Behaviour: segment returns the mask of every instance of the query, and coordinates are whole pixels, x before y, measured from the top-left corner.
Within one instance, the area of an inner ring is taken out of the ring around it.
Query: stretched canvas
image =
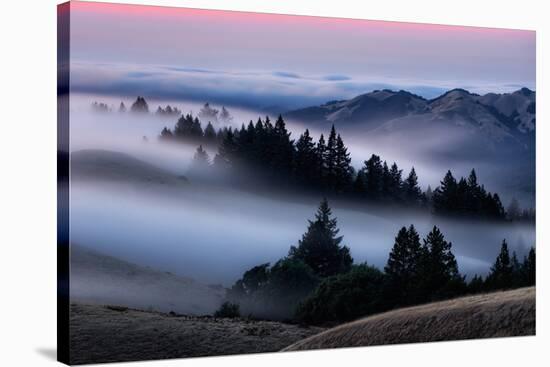
[[[535,152],[536,104],[534,31],[149,6],[73,1],[58,6],[58,360],[76,364],[207,356],[530,335],[535,335]]]

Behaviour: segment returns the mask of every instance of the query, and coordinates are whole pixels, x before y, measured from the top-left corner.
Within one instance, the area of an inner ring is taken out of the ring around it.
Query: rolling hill
[[[535,320],[536,312],[535,287],[465,297],[413,307],[394,310],[341,325],[300,341],[282,350],[291,351],[362,346],[443,341],[468,339],[536,335]]]

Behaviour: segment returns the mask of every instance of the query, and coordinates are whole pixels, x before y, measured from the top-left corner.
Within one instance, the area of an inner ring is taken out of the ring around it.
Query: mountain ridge
[[[318,106],[311,106],[286,112],[283,116],[291,120],[296,120],[303,123],[321,124],[325,123],[343,126],[360,126],[367,130],[375,130],[383,128],[388,122],[411,117],[421,116],[423,120],[437,122],[445,121],[453,124],[470,128],[476,128],[498,140],[530,134],[535,131],[536,101],[536,92],[524,87],[511,93],[489,93],[482,95],[470,92],[461,88],[454,88],[435,98],[428,99],[405,90],[394,91],[389,89],[377,90],[362,94],[347,100],[330,101]]]

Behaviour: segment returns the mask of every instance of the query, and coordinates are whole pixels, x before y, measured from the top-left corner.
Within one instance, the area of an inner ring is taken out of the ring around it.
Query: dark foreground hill
[[[248,353],[275,352],[297,341],[318,333],[324,329],[316,327],[306,327],[276,322],[190,316],[133,310],[122,307],[109,307],[94,305],[72,304],[71,308],[70,329],[71,364],[97,363],[110,362],[223,355]]]
[[[498,337],[535,335],[535,287],[520,289],[466,297],[414,307],[400,309],[362,319],[338,326],[306,339],[300,341],[284,349],[288,351],[392,344],[441,341]]]

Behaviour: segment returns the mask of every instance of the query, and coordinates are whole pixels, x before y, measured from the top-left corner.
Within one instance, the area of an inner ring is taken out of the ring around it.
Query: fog
[[[298,201],[275,200],[229,189],[213,189],[189,185],[182,189],[148,186],[131,188],[101,183],[87,184],[76,182],[72,185],[71,218],[71,240],[124,260],[185,276],[190,276],[202,282],[230,285],[241,276],[244,271],[259,263],[272,262],[286,255],[291,245],[296,245],[307,227],[307,219],[312,219],[319,201],[305,199]],[[469,275],[486,273],[498,252],[502,239],[506,238],[511,248],[521,257],[535,241],[534,227],[508,224],[471,223],[460,221],[445,220],[417,213],[381,212],[376,207],[370,211],[356,211],[333,203],[333,211],[336,216],[346,245],[350,248],[356,263],[366,262],[381,267],[385,264],[395,236],[401,226],[414,224],[423,237],[436,224],[451,242],[461,271]]]
[[[455,177],[467,176],[473,167],[476,171],[478,179],[490,191],[499,193],[505,208],[514,196],[525,207],[535,206],[534,185],[531,179],[534,175],[534,166],[528,157],[491,156],[491,154],[469,146],[479,135],[469,133],[460,128],[454,129],[447,125],[437,128],[432,124],[427,124],[418,116],[419,121],[409,121],[417,126],[416,134],[412,136],[409,128],[404,134],[398,130],[388,134],[382,129],[375,131],[365,131],[359,127],[336,127],[344,139],[352,158],[352,163],[357,170],[374,153],[389,163],[396,162],[406,175],[413,166],[419,178],[419,183],[423,189],[437,187],[447,170],[451,169]],[[152,113],[144,116],[116,112],[121,100],[129,110],[136,96],[119,97],[85,94],[72,94],[71,99],[71,150],[92,149],[103,149],[124,152],[178,174],[184,174],[197,146],[192,146],[164,144],[157,139],[163,127],[174,128],[177,117],[158,117]],[[189,112],[196,116],[204,104],[191,101],[147,99],[150,111],[155,112],[158,106],[174,105],[185,113]],[[299,121],[287,121],[287,127],[291,133],[291,138],[296,140],[307,127],[316,141],[321,133],[327,138],[331,126],[327,123],[314,126],[303,124]],[[227,106],[233,118],[232,125],[234,129],[265,116],[267,112]],[[106,114],[93,113],[91,106],[92,101],[104,102],[114,111]],[[221,123],[213,122],[215,129],[223,127]],[[221,105],[213,104],[214,108],[221,109]],[[272,123],[277,118],[271,114]],[[212,157],[216,152],[210,151]]]
[[[273,262],[286,255],[290,246],[296,245],[313,217],[321,197],[271,197],[237,190],[222,186],[212,187],[194,182],[172,185],[160,182],[138,183],[133,176],[126,182],[110,182],[109,178],[73,177],[71,189],[71,241],[127,261],[195,279],[203,283],[230,286],[248,269],[261,263]],[[452,244],[461,272],[469,276],[486,273],[497,254],[504,237],[521,258],[535,242],[535,226],[461,221],[434,217],[425,213],[415,213],[373,207],[357,210],[342,203],[332,202],[333,212],[338,219],[339,227],[356,263],[365,262],[383,268],[396,235],[400,227],[414,224],[423,238],[433,225],[437,225]],[[187,175],[191,159],[196,147],[179,144],[164,144],[156,138],[164,126],[173,128],[176,118],[159,118],[151,114],[144,117],[128,113],[97,114],[91,112],[90,103],[95,100],[112,105],[116,112],[121,99],[129,109],[133,98],[96,97],[86,94],[71,98],[71,151],[98,149],[124,153],[165,170],[167,175]],[[402,140],[388,144],[368,136],[344,136],[357,166],[375,152],[388,161],[396,161],[406,174],[414,164],[423,185],[431,184],[434,188],[448,168],[465,175],[472,167],[467,163],[447,167],[419,151],[407,148]],[[185,112],[199,112],[201,104],[148,100],[150,110],[155,111],[158,105],[170,104]],[[257,111],[229,108],[236,126],[265,114]],[[423,140],[425,150],[450,142]],[[305,128],[299,124],[290,124],[295,139]]]

